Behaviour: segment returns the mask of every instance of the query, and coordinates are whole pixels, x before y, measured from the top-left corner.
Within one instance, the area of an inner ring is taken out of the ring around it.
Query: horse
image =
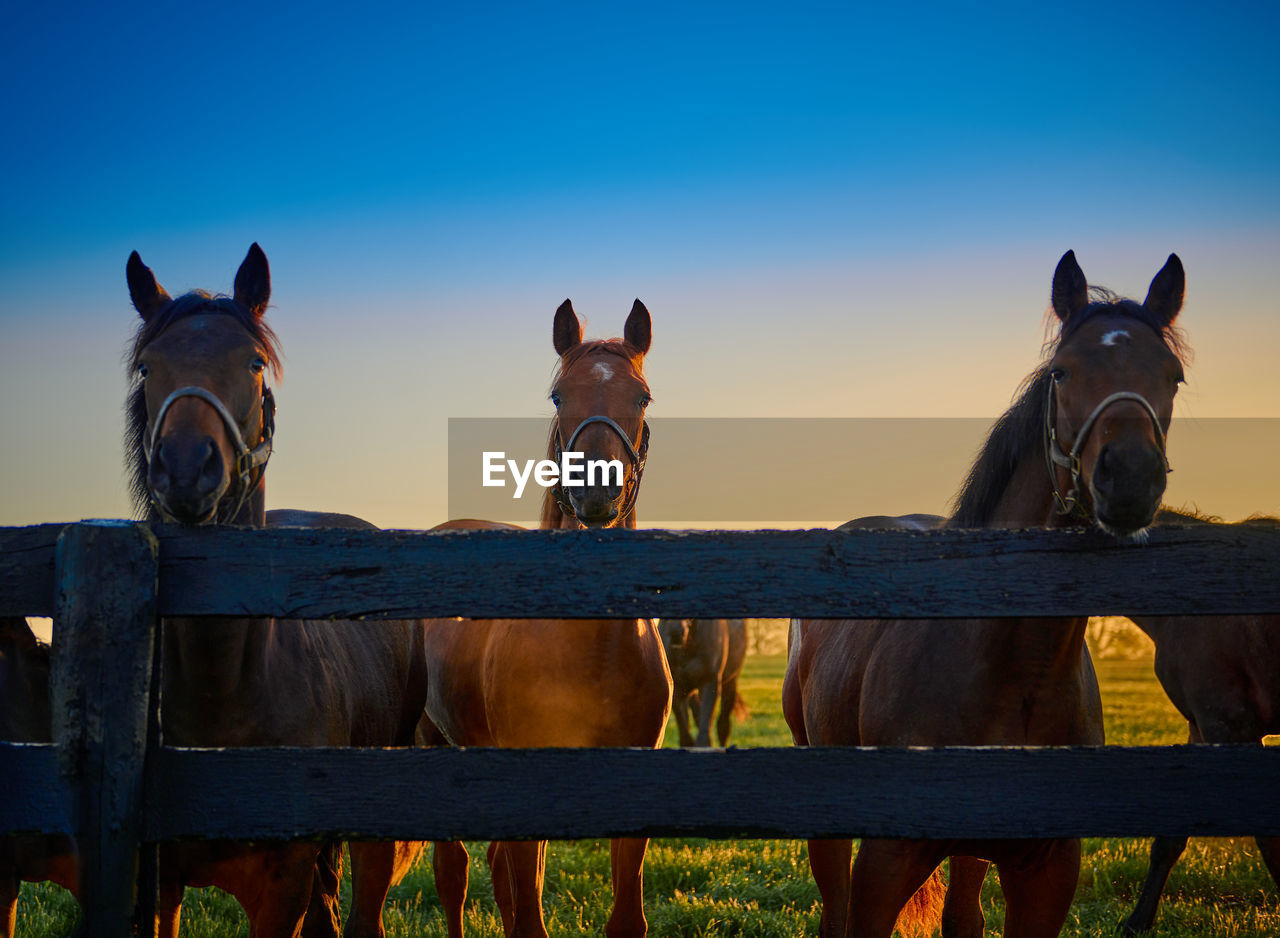
[[[126,452],[135,510],[149,521],[266,526],[264,477],[274,434],[274,397],[264,377],[280,373],[279,341],[263,319],[270,295],[270,271],[265,254],[255,242],[239,268],[230,298],[195,290],[173,300],[134,251],[125,269],[132,302],[141,318],[128,359],[133,376],[127,406]],[[162,619],[161,730],[164,744],[174,746],[411,746],[427,692],[421,621],[333,622],[267,618],[173,618]],[[187,842],[161,845],[158,923],[161,936],[176,936],[185,885],[216,885],[233,895],[245,910],[253,938],[298,936],[306,923],[307,934],[337,934],[340,843]],[[397,843],[352,843],[353,897],[345,933],[350,936],[382,936],[381,912],[389,887],[402,876],[416,855],[414,846]],[[370,528],[374,525],[346,515],[285,511],[274,524]]]
[[[1263,615],[1179,616],[1134,616],[1131,620],[1155,642],[1155,671],[1167,696],[1189,723],[1189,743],[1259,744],[1265,735],[1280,733],[1280,614]],[[1135,908],[1122,925],[1124,933],[1134,934],[1151,928],[1168,875],[1186,847],[1187,837],[1160,836],[1153,840],[1149,870]],[[1280,837],[1257,837],[1257,846],[1274,881],[1280,885]],[[1156,516],[1159,524],[1204,525],[1214,519],[1163,508]],[[1254,517],[1239,524],[1280,527],[1280,518]]]
[[[1185,276],[1177,255],[1170,255],[1141,304],[1089,286],[1073,252],[1068,251],[1054,270],[1050,302],[1059,325],[1044,362],[1027,379],[1017,400],[995,424],[959,492],[949,528],[1097,527],[1119,539],[1140,538],[1155,517],[1166,482],[1165,440],[1187,350],[1174,323],[1183,303]],[[797,745],[945,746],[950,745],[1102,745],[1102,703],[1085,640],[1086,617],[1046,619],[993,618],[960,620],[793,620],[783,694],[784,714]],[[1006,900],[1005,936],[1057,935],[1065,920],[1079,874],[1080,845],[1077,839],[915,841],[864,839],[852,869],[850,840],[810,840],[810,865],[822,898],[821,936],[889,936],[901,910],[903,930],[935,927],[940,915],[948,935],[980,936],[984,922],[975,897],[988,861],[997,863]],[[951,891],[961,898],[939,909],[943,885],[937,866],[953,856]]]
[[[429,686],[425,727],[429,743],[463,746],[534,747],[660,747],[671,704],[672,679],[653,620],[473,620],[428,620],[426,633]],[[635,528],[635,506],[649,443],[645,411],[652,397],[643,375],[643,360],[651,345],[651,318],[645,306],[636,299],[620,339],[583,341],[581,325],[568,299],[555,312],[552,338],[559,362],[550,397],[556,409],[548,440],[548,458],[559,462],[561,452],[583,452],[585,460],[618,460],[624,476],[590,480],[595,484],[550,486],[544,494],[540,530]],[[547,936],[541,903],[545,871],[546,841],[493,843],[488,852],[495,895],[507,936]],[[614,903],[604,933],[611,938],[645,936],[647,928],[642,899],[642,876],[647,837],[612,840],[610,851]],[[467,885],[467,852],[459,842],[436,843],[432,861],[450,938],[460,938]],[[498,528],[513,526],[461,519],[439,526],[436,530]],[[574,571],[547,571],[547,576],[564,577],[567,588],[590,588],[575,581]]]
[[[677,724],[681,746],[710,747],[712,717],[719,698],[720,710],[716,726],[719,745],[724,748],[730,735],[733,717],[742,718],[747,709],[736,689],[747,649],[746,623],[741,619],[692,619],[688,620],[662,620],[660,630],[673,681],[673,710]],[[691,701],[698,713],[696,742],[689,729],[689,706]]]
[[[0,616],[0,740],[27,743],[50,743],[52,739],[49,687],[50,665],[50,647],[37,640],[25,617]],[[78,858],[74,839],[66,835],[13,835],[0,838],[0,937],[13,938],[16,926],[16,908],[21,882],[51,881],[79,896]]]

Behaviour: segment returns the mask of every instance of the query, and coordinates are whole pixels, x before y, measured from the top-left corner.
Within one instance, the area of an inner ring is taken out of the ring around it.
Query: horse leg
[[[1151,849],[1149,869],[1138,900],[1132,912],[1122,924],[1122,933],[1134,934],[1151,929],[1154,922],[1158,906],[1169,875],[1184,851],[1188,841],[1188,837],[1163,836],[1154,838]]]
[[[449,938],[463,938],[463,913],[468,889],[469,859],[465,846],[460,842],[436,842],[433,847],[433,867],[436,889],[441,902]]]
[[[185,887],[180,875],[166,876],[166,853],[162,845],[160,852],[160,870],[156,914],[156,938],[178,938],[180,922],[181,906],[184,897]]]
[[[16,873],[5,871],[0,877],[0,935],[4,938],[14,938],[16,927],[16,909],[20,886]]]
[[[718,674],[703,685],[700,691],[700,702],[698,720],[698,732],[696,746],[702,748],[710,748],[711,742],[711,727],[719,692],[719,679]]]
[[[1080,840],[1056,840],[1048,842],[1044,851],[1036,854],[1035,862],[1019,868],[1008,869],[996,863],[1006,903],[1004,938],[1042,938],[1059,934],[1065,922],[1078,883],[1081,855]]]
[[[1280,837],[1257,837],[1256,842],[1266,866],[1276,884],[1280,887]]]
[[[989,865],[988,861],[972,857],[952,856],[949,862],[950,875],[942,916],[942,938],[982,938],[985,922],[981,907],[981,890]]]
[[[342,877],[342,842],[331,842],[324,845],[319,852],[310,901],[303,929],[303,938],[337,938],[341,933],[339,902],[339,893]]]
[[[508,873],[513,902],[513,929],[509,934],[514,938],[548,938],[541,903],[544,883],[547,841],[508,841],[502,843],[501,850]]]
[[[808,840],[808,852],[810,868],[820,894],[822,907],[819,934],[820,938],[841,938],[845,935],[848,915],[852,858],[852,840],[817,840]]]
[[[679,743],[681,747],[690,747],[694,745],[694,739],[690,732],[688,698],[677,694],[673,700],[672,708],[675,717],[679,736]]]
[[[401,880],[421,854],[425,843],[408,841],[350,843],[349,847],[352,859],[352,904],[346,923],[344,934],[349,938],[384,938],[382,915],[389,889]]]
[[[948,853],[944,842],[863,839],[852,872],[849,895],[849,915],[846,935],[850,938],[890,938],[896,925],[904,935],[930,935],[936,929],[940,915],[941,895],[935,900],[934,891],[942,892],[941,882],[932,874]],[[918,902],[912,900],[923,885],[929,892]]]
[[[605,929],[606,938],[643,938],[647,932],[647,923],[643,909],[643,865],[648,842],[648,838],[618,838],[610,841],[610,851],[613,897],[613,907]]]
[[[724,683],[721,689],[721,698],[720,709],[717,724],[717,734],[719,745],[722,749],[726,746],[731,732],[733,712],[737,705],[737,677],[735,676]]]
[[[491,882],[495,898],[503,924],[504,935],[509,936],[514,932],[514,892],[511,875],[506,856],[505,846],[503,842],[494,841],[490,843],[486,856],[491,872]]]
[[[237,890],[233,893],[244,909],[249,920],[249,938],[300,938],[313,889],[320,848],[319,844],[298,844],[267,852],[261,859],[259,868],[252,871],[244,870]]]

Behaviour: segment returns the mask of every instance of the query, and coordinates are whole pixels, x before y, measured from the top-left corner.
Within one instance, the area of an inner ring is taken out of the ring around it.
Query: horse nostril
[[[223,468],[222,458],[217,448],[213,445],[212,441],[206,440],[204,447],[203,461],[198,479],[198,489],[201,494],[208,494],[216,490],[222,482]]]
[[[148,471],[149,482],[152,488],[158,493],[166,493],[170,487],[170,476],[165,461],[164,445],[162,441],[154,450]]]

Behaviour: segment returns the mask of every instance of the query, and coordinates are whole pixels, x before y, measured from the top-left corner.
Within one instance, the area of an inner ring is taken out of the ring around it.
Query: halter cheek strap
[[[230,441],[236,452],[236,460],[233,469],[233,506],[229,512],[220,509],[217,514],[220,521],[229,522],[237,516],[255,485],[251,477],[254,471],[264,469],[272,453],[275,424],[274,420],[276,407],[271,389],[264,386],[261,399],[262,417],[262,435],[259,443],[251,449],[245,442],[240,427],[223,402],[209,390],[198,386],[186,386],[174,390],[163,402],[157,414],[145,451],[148,466],[153,463],[165,417],[174,403],[185,397],[198,398],[211,406],[223,422]],[[151,496],[153,504],[165,521],[175,520],[163,507],[153,492]],[[225,494],[220,506],[227,503]]]
[[[646,462],[650,436],[649,425],[643,419],[639,448],[634,445],[626,432],[611,418],[601,415],[594,415],[583,420],[577,427],[567,443],[562,448],[558,427],[555,436],[555,459],[558,464],[563,451],[573,452],[573,446],[585,428],[592,424],[599,423],[609,427],[620,439],[625,449],[632,471],[623,505],[619,511],[618,518],[624,518],[633,511]],[[553,490],[553,496],[561,510],[566,516],[576,518],[576,512],[560,483]]]
[[[1104,398],[1093,410],[1083,424],[1069,453],[1064,453],[1058,443],[1056,427],[1056,384],[1051,380],[1049,384],[1045,429],[1045,454],[1058,514],[1067,515],[1077,511],[1083,512],[1080,499],[1082,473],[1080,457],[1092,429],[1104,411],[1112,405],[1121,401],[1131,401],[1140,405],[1151,421],[1166,473],[1171,472],[1166,450],[1166,439],[1158,415],[1146,398],[1136,392],[1126,391],[1116,392]],[[1060,491],[1054,466],[1069,469],[1072,485],[1065,496]]]

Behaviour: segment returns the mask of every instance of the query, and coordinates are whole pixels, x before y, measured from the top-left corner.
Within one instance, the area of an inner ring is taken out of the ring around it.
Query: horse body
[[[49,744],[52,740],[49,688],[50,648],[36,640],[25,617],[0,617],[0,741]],[[64,835],[14,835],[0,838],[0,937],[13,938],[16,926],[16,906],[21,882],[51,881],[78,895],[78,864],[74,839]]]
[[[1170,701],[1189,722],[1189,743],[1258,744],[1265,735],[1280,733],[1280,615],[1230,615],[1222,616],[1139,616],[1132,619],[1155,643],[1155,671]],[[1187,837],[1155,837],[1149,870],[1134,910],[1122,925],[1127,934],[1151,929],[1167,878],[1186,847]],[[1258,848],[1274,881],[1280,885],[1280,837],[1257,837]],[[1165,524],[1206,524],[1207,519],[1162,509],[1157,520]],[[1242,523],[1272,526],[1280,524],[1278,519],[1256,518]]]
[[[184,522],[265,525],[264,478],[274,424],[274,404],[262,376],[279,361],[274,337],[262,321],[271,288],[266,259],[255,243],[238,272],[232,299],[194,293],[172,300],[134,253],[127,270],[132,299],[143,321],[134,344],[135,383],[130,397],[127,454],[132,463],[134,500],[153,518]],[[426,693],[421,622],[352,623],[228,617],[162,619],[161,728],[165,745],[186,746],[410,746]],[[253,938],[301,934],[337,934],[340,844],[207,842],[161,845],[158,926],[162,935],[176,936],[184,885],[216,885],[235,896],[247,913]],[[353,900],[347,935],[382,935],[381,911],[389,886],[408,869],[414,848],[396,843],[352,843]],[[270,521],[279,525],[374,527],[350,516],[286,511]]]
[[[502,747],[598,746],[659,747],[671,704],[671,677],[653,620],[476,620],[446,619],[427,622],[426,640],[429,681],[426,734],[429,742]],[[557,312],[553,338],[562,363],[552,397],[558,408],[549,443],[549,458],[559,451],[583,451],[588,459],[618,459],[630,466],[623,484],[547,490],[541,529],[576,529],[583,526],[635,528],[634,507],[647,436],[642,414],[649,397],[641,372],[642,359],[650,344],[650,315],[637,300],[621,341],[582,343],[580,323],[567,300]],[[496,842],[488,849],[494,888],[507,936],[547,936],[541,905],[547,842]],[[611,841],[614,905],[605,933],[613,938],[646,934],[642,902],[642,867],[648,839],[630,838]],[[467,884],[467,854],[460,843],[437,843],[434,856],[436,879],[451,938],[460,937]],[[513,526],[480,521],[452,521],[436,529],[507,528]],[[566,588],[577,588],[573,572],[548,572],[565,577]],[[561,428],[578,428],[561,440]],[[614,425],[592,419],[604,415]]]
[[[741,619],[664,620],[660,629],[673,681],[673,709],[682,746],[710,747],[712,721],[717,701],[721,703],[716,727],[719,746],[726,746],[731,730],[733,716],[745,708],[737,691],[737,684],[745,658],[747,646],[746,623]],[[697,711],[697,738],[691,734],[689,724],[689,706],[692,702]]]
[[[1054,273],[1053,306],[1063,326],[1051,361],[1031,376],[1021,399],[997,422],[962,491],[949,526],[1001,528],[1093,523],[1121,536],[1132,535],[1150,525],[1164,488],[1164,438],[1181,369],[1170,327],[1182,303],[1182,269],[1174,256],[1156,278],[1146,303],[1088,301],[1088,287],[1070,251]],[[1100,695],[1084,638],[1086,618],[1054,619],[884,620],[801,620],[793,623],[783,695],[784,714],[798,745],[1099,745],[1103,739]],[[821,936],[889,936],[901,911],[903,932],[931,930],[941,913],[947,935],[981,936],[983,921],[977,900],[986,861],[997,862],[1006,899],[1005,936],[1041,936],[1059,933],[1079,877],[1079,840],[863,841],[852,870],[850,840],[810,841],[810,865],[823,899]],[[900,522],[880,517],[847,525],[927,530],[939,520],[912,516]],[[942,884],[935,867],[947,856],[954,856],[952,892],[940,910]],[[1074,440],[1070,458],[1059,451],[1057,440]]]

